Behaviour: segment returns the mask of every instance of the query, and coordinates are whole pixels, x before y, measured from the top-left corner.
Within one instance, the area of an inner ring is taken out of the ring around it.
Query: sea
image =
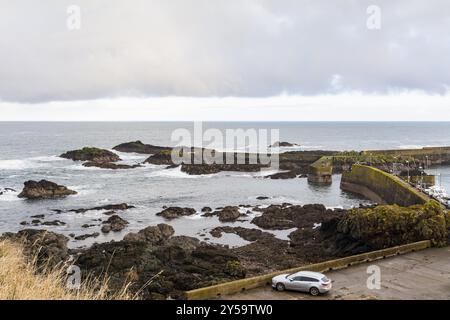
[[[253,205],[265,206],[284,203],[301,204],[321,203],[330,208],[349,208],[369,201],[339,190],[340,175],[333,175],[333,184],[326,186],[311,185],[303,178],[280,180],[266,179],[263,173],[222,172],[217,174],[193,176],[181,172],[179,168],[166,169],[162,166],[148,164],[139,168],[127,170],[115,170],[83,167],[81,163],[60,158],[59,155],[69,150],[92,146],[111,150],[115,145],[126,142],[140,140],[145,143],[164,146],[174,146],[173,133],[178,129],[185,129],[193,133],[195,124],[189,122],[0,122],[0,188],[11,188],[17,191],[0,195],[0,233],[15,232],[25,228],[43,228],[67,235],[99,232],[100,236],[82,241],[70,240],[69,247],[86,247],[94,242],[117,241],[129,232],[135,232],[146,227],[160,223],[168,223],[173,226],[177,235],[193,236],[205,241],[235,246],[243,245],[248,242],[233,234],[224,235],[220,238],[213,238],[208,231],[221,224],[216,217],[202,217],[200,211],[205,206],[215,208],[230,205]],[[357,150],[422,148],[428,146],[450,146],[450,122],[206,122],[201,124],[203,130],[216,129],[225,134],[226,130],[276,130],[280,140],[298,144],[293,147],[281,148],[280,152],[300,150]],[[17,198],[25,181],[46,179],[76,190],[79,194],[62,199],[33,201]],[[55,209],[62,210],[92,207],[119,203],[127,203],[137,208],[117,213],[130,223],[122,232],[100,233],[101,221],[108,218],[100,211],[57,213]],[[156,215],[165,206],[193,207],[199,212],[192,216],[175,219],[169,222]],[[66,224],[61,226],[22,226],[21,221],[31,222],[31,216],[45,214],[43,221],[61,220]],[[433,170],[439,177],[437,182],[450,192],[450,167],[442,167]],[[148,155],[117,152],[125,164],[133,164],[143,162]],[[248,217],[233,224],[245,227],[258,228],[250,222],[257,213],[242,207],[242,211]],[[271,231],[280,239],[286,239],[291,230]],[[257,200],[258,196],[266,196],[267,200]],[[81,228],[85,224],[93,224],[91,228]]]

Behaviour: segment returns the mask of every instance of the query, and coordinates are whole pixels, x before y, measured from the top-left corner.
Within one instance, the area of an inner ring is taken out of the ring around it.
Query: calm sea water
[[[192,129],[192,123],[17,123],[0,123],[0,187],[10,187],[20,191],[24,181],[46,179],[65,185],[77,191],[78,195],[58,200],[29,201],[18,199],[16,192],[0,196],[0,233],[25,228],[18,223],[25,220],[30,221],[32,215],[45,214],[46,222],[57,219],[66,222],[65,226],[45,227],[53,231],[68,234],[73,233],[77,234],[90,233],[100,230],[99,223],[92,220],[108,218],[99,212],[56,214],[51,209],[86,208],[105,204],[126,202],[137,207],[120,215],[131,223],[123,232],[105,235],[84,241],[71,242],[72,246],[88,245],[94,241],[107,241],[121,238],[126,233],[165,221],[155,215],[164,206],[188,206],[199,210],[204,206],[217,207],[226,205],[255,204],[265,205],[286,202],[297,204],[322,203],[329,207],[351,207],[365,201],[339,190],[340,175],[336,175],[331,186],[310,186],[305,179],[276,180],[264,179],[260,174],[230,173],[202,176],[189,176],[176,168],[166,170],[159,166],[150,165],[132,170],[109,170],[84,167],[79,163],[59,158],[58,155],[66,151],[87,146],[95,146],[110,149],[119,143],[137,140],[156,145],[175,145],[171,140],[172,131],[178,128]],[[450,123],[329,123],[269,122],[249,123],[215,123],[203,123],[204,128],[231,129],[279,129],[281,140],[299,144],[301,150],[349,150],[407,148],[450,145]],[[206,231],[220,224],[216,218],[204,218],[199,215],[170,221],[177,233],[210,238]],[[246,243],[237,236],[229,235],[209,241],[238,245]],[[119,153],[125,163],[136,163],[145,160],[145,155]],[[450,189],[449,168],[442,168],[442,184]],[[291,230],[275,233],[283,239]],[[80,228],[85,223],[98,225],[88,229]],[[259,201],[255,199],[259,196],[270,196],[269,200]],[[237,224],[250,227],[256,227],[247,221]]]

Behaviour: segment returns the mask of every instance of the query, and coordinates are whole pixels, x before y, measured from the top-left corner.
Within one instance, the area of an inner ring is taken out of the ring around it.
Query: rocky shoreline
[[[118,290],[128,281],[132,282],[131,289],[142,294],[143,299],[183,298],[183,291],[213,284],[284,269],[304,264],[322,261],[431,238],[435,245],[446,245],[449,239],[450,219],[447,212],[433,202],[408,208],[394,206],[368,206],[348,210],[338,209],[328,209],[319,204],[301,206],[288,204],[262,206],[244,206],[250,210],[259,214],[251,220],[254,228],[241,227],[238,219],[244,215],[240,206],[230,206],[214,210],[205,206],[203,217],[218,216],[220,222],[228,222],[208,230],[211,237],[220,238],[224,233],[237,235],[250,243],[237,247],[232,247],[205,242],[193,237],[175,235],[173,227],[165,223],[147,227],[137,232],[128,233],[122,240],[96,244],[84,249],[69,249],[67,245],[69,238],[51,231],[27,229],[14,233],[6,233],[0,238],[23,242],[30,257],[40,247],[38,262],[64,263],[71,261],[87,273],[102,277],[106,272],[111,279],[111,290]],[[159,213],[169,222],[197,212],[193,208],[168,207]],[[121,230],[128,224],[125,220],[114,214],[101,223],[103,232]],[[280,240],[270,231],[294,229],[288,236],[289,240]],[[128,204],[100,207],[104,209],[128,209]],[[73,209],[74,214],[88,210],[96,210],[100,208]],[[96,232],[77,237],[97,237]],[[150,285],[146,285],[149,279],[153,279]]]

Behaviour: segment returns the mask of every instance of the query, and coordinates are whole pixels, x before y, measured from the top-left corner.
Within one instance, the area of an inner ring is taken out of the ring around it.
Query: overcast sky
[[[0,120],[263,120],[450,120],[450,0],[370,0],[344,0],[338,1],[302,0],[160,0],[70,0],[0,0]],[[69,30],[67,7],[77,4],[81,10],[80,30]],[[367,20],[371,17],[366,8],[376,4],[381,10],[381,29],[369,30]]]

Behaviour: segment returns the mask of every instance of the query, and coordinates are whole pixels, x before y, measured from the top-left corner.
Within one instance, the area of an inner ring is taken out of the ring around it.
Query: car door
[[[292,281],[290,281],[291,290],[302,291],[308,291],[308,289],[306,287],[305,277],[299,276],[295,276],[297,277],[292,278]]]
[[[312,286],[313,287],[319,288],[319,280],[314,278],[306,277],[302,277],[305,279],[302,279],[304,284],[304,290],[309,292]]]

